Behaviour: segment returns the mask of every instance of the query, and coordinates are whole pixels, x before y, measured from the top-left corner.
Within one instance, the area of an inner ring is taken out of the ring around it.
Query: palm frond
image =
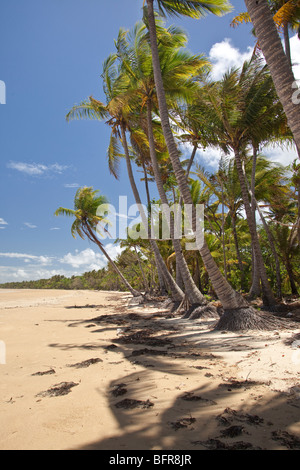
[[[236,16],[235,16],[230,24],[231,27],[236,27],[241,24],[244,23],[251,23],[251,19],[249,13],[247,12],[243,12]]]
[[[170,15],[175,16],[181,16],[179,15],[187,16],[193,18],[200,18],[205,16],[209,13],[212,13],[218,16],[221,16],[228,13],[232,10],[232,6],[229,1],[225,0],[209,0],[205,1],[195,0],[157,0],[159,11],[162,16]]]

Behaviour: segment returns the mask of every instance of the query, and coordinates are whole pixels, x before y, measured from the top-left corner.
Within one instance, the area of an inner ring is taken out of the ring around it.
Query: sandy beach
[[[0,290],[0,446],[0,450],[66,450],[197,450],[220,449],[256,449],[277,450],[300,449],[300,322],[298,330],[234,333],[213,331],[214,321],[186,320],[178,316],[169,318],[167,311],[154,305],[129,304],[131,296],[125,293],[113,292],[34,290]]]

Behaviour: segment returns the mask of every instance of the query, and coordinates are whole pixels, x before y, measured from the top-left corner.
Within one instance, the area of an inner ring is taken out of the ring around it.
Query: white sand
[[[241,441],[263,449],[288,449],[291,445],[300,447],[300,349],[291,343],[300,330],[241,333],[237,334],[212,331],[213,322],[189,321],[178,318],[152,318],[158,308],[128,307],[129,294],[108,292],[36,290],[0,290],[0,449],[46,449],[171,450],[208,449],[208,439],[218,440],[229,446]],[[155,328],[152,338],[167,338],[173,342],[166,346],[115,342],[115,349],[104,349],[124,334],[140,332]],[[125,398],[150,402],[154,405],[147,408],[122,409],[114,406]],[[62,383],[76,383],[67,395],[51,396],[42,393]],[[132,356],[132,352],[145,349],[166,351],[168,355],[147,354]],[[223,432],[234,424],[242,433],[235,437],[224,437]],[[90,359],[99,360],[85,368],[69,367]],[[185,401],[181,397],[188,392],[202,399]],[[108,314],[115,321],[96,321],[92,319]],[[112,392],[124,389],[124,395],[114,396]],[[5,364],[1,364],[1,346],[3,363],[4,345],[6,349]],[[246,381],[239,388],[235,387],[237,381]],[[227,424],[219,419],[220,415],[228,419]],[[52,374],[32,375],[52,370]],[[129,318],[133,314],[139,314],[142,318]],[[285,440],[274,440],[277,435]]]

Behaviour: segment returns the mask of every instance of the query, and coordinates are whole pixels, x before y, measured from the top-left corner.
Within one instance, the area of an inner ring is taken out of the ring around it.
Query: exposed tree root
[[[289,329],[294,327],[292,322],[275,316],[272,314],[265,311],[258,311],[250,306],[249,307],[231,310],[225,310],[215,328],[217,330],[237,331],[250,330],[258,330],[265,331],[277,329]]]
[[[193,304],[187,309],[183,316],[183,318],[187,318],[191,320],[198,319],[219,319],[220,317],[219,313],[218,312],[217,307],[211,304],[201,305],[197,304]]]

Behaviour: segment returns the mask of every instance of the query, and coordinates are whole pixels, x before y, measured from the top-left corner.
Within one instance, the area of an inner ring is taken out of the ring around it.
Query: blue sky
[[[0,80],[6,84],[6,103],[0,105],[0,282],[35,279],[51,276],[56,273],[70,275],[105,266],[104,259],[94,246],[79,238],[74,240],[70,233],[70,219],[53,217],[54,211],[60,206],[72,208],[75,191],[78,186],[92,186],[104,194],[117,209],[119,195],[128,195],[128,206],[134,203],[124,166],[122,166],[120,181],[116,181],[108,172],[106,156],[110,130],[105,124],[93,121],[75,121],[67,124],[65,116],[72,106],[92,95],[100,100],[104,98],[100,76],[103,62],[114,49],[114,43],[120,27],[131,28],[142,18],[142,0],[42,0],[2,0],[0,8],[1,19],[0,40]],[[242,26],[237,29],[230,28],[230,22],[235,13],[246,10],[243,1],[232,1],[236,11],[221,18],[211,16],[199,21],[173,18],[168,22],[183,26],[189,37],[189,49],[194,53],[203,53],[210,57],[215,65],[215,74],[218,78],[228,66],[241,64],[251,51],[254,43],[249,26]],[[217,165],[218,153],[198,151],[198,161],[212,169]],[[105,242],[111,255],[116,255],[120,250],[111,242]],[[282,153],[276,151],[275,159],[282,159]],[[142,198],[144,194],[143,185],[139,184]],[[294,155],[284,155],[285,159],[291,159]],[[137,182],[142,175],[136,171]],[[155,188],[151,186],[152,195],[156,195]]]

